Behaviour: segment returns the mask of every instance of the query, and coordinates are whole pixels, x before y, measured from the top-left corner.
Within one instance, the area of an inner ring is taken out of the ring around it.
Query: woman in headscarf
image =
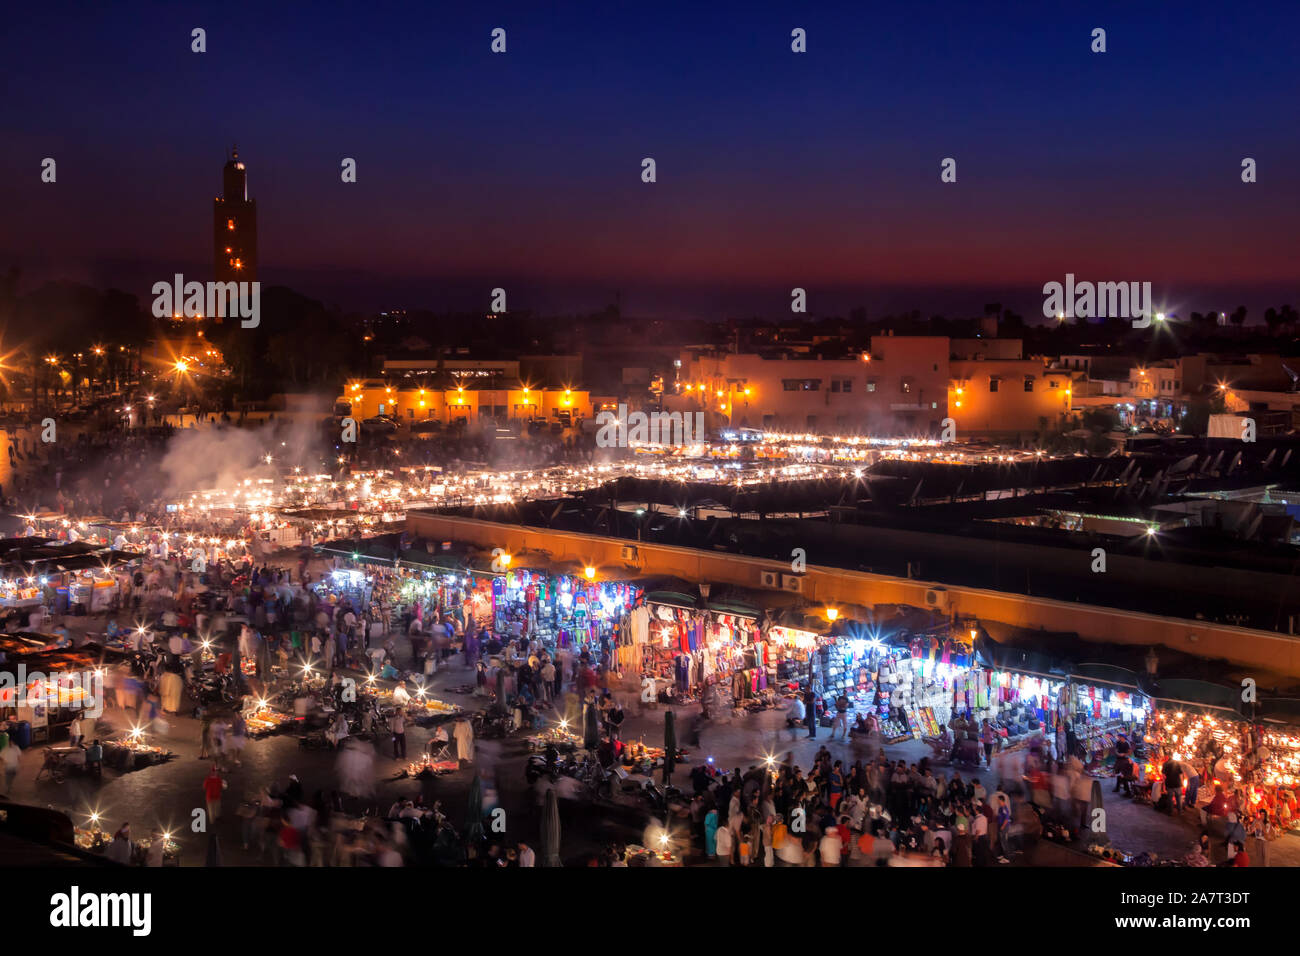
[[[108,860],[124,865],[130,865],[134,848],[130,840],[130,822],[125,822],[114,835],[111,843],[105,855]]]

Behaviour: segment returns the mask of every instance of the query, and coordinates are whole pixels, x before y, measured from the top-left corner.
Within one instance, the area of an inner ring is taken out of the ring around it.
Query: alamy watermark
[[[50,899],[50,925],[55,928],[129,928],[135,937],[150,936],[152,897],[149,892],[83,892],[74,884],[69,891],[53,894]]]
[[[30,708],[66,709],[83,710],[88,717],[97,718],[103,714],[104,679],[102,670],[57,672],[47,675],[39,671],[28,672],[25,664],[19,663],[15,672],[0,671],[0,705],[11,707],[15,705]]]
[[[260,323],[260,282],[185,282],[182,274],[175,274],[173,283],[156,282],[151,289],[155,297],[152,312],[159,319],[182,316],[189,318],[207,317],[214,318],[239,317],[243,328],[256,328]]]
[[[1076,282],[1073,273],[1065,275],[1065,283],[1049,282],[1043,286],[1044,301],[1043,310],[1044,317],[1061,319],[1082,318],[1131,318],[1134,329],[1150,327],[1152,315],[1152,282]]]
[[[704,414],[700,412],[654,412],[648,413],[637,411],[629,413],[626,404],[618,404],[617,414],[607,410],[597,414],[597,422],[600,426],[596,438],[597,447],[628,447],[634,444],[684,445],[705,440]]]

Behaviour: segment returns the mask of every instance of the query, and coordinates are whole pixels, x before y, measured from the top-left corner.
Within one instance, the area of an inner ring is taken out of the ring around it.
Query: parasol
[[[594,750],[599,746],[600,738],[596,703],[589,701],[584,704],[583,726],[584,748],[588,750]]]
[[[1093,779],[1091,788],[1087,820],[1087,828],[1083,835],[1084,844],[1109,844],[1110,840],[1107,831],[1105,814],[1103,804],[1103,793],[1099,779]]]
[[[214,831],[210,831],[205,862],[205,866],[210,867],[218,867],[223,866],[222,854],[217,835]]]
[[[550,787],[547,791],[542,823],[541,839],[542,849],[542,867],[561,867],[562,863],[559,851],[561,835],[561,829],[557,798],[555,789]]]
[[[465,837],[467,841],[472,843],[480,841],[486,838],[482,822],[483,812],[482,813],[483,795],[481,778],[475,773],[472,780],[469,793],[465,832]]]

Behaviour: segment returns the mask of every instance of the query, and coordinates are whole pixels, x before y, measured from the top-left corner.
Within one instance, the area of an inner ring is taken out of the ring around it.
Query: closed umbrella
[[[481,778],[476,772],[473,777],[469,793],[465,831],[465,837],[467,841],[473,843],[483,840],[485,836],[482,820],[483,814],[482,809],[483,795]]]
[[[584,747],[589,750],[593,750],[598,747],[600,739],[596,704],[590,701],[584,704]]]
[[[665,722],[663,778],[665,788],[669,785],[671,775],[675,767],[677,747],[674,712],[670,709],[665,712]]]
[[[543,815],[541,836],[542,850],[542,867],[561,867],[562,863],[559,852],[561,835],[561,829],[556,790],[552,788],[547,791]]]
[[[1083,835],[1084,844],[1109,844],[1110,840],[1107,832],[1105,812],[1103,805],[1103,793],[1099,780],[1093,779],[1091,788],[1087,822],[1087,828]]]
[[[210,867],[218,867],[223,866],[223,859],[217,835],[214,831],[210,830],[205,862],[205,866]]]

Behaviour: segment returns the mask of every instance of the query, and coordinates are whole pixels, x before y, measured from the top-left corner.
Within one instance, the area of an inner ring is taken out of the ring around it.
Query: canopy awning
[[[977,657],[984,666],[1000,670],[1011,671],[1054,680],[1064,680],[1068,678],[1071,668],[1070,662],[1044,652],[998,643],[986,635],[981,635],[973,642]]]
[[[1155,681],[1146,675],[1141,675],[1140,686],[1143,692],[1165,707],[1188,708],[1203,708],[1230,712],[1240,716],[1241,690],[1240,686],[1228,686],[1194,679],[1176,678],[1161,678]]]
[[[756,620],[764,613],[759,609],[741,602],[729,601],[709,602],[707,606],[709,610],[716,613],[751,618]]]
[[[467,573],[469,569],[463,559],[453,554],[443,554],[433,553],[420,549],[403,549],[398,556],[402,564],[444,573],[459,574]]]
[[[1138,674],[1126,668],[1099,662],[1076,663],[1071,669],[1071,678],[1077,682],[1104,686],[1127,692],[1140,691]]]
[[[666,590],[650,591],[646,596],[646,603],[692,610],[697,609],[698,598],[681,592]]]

